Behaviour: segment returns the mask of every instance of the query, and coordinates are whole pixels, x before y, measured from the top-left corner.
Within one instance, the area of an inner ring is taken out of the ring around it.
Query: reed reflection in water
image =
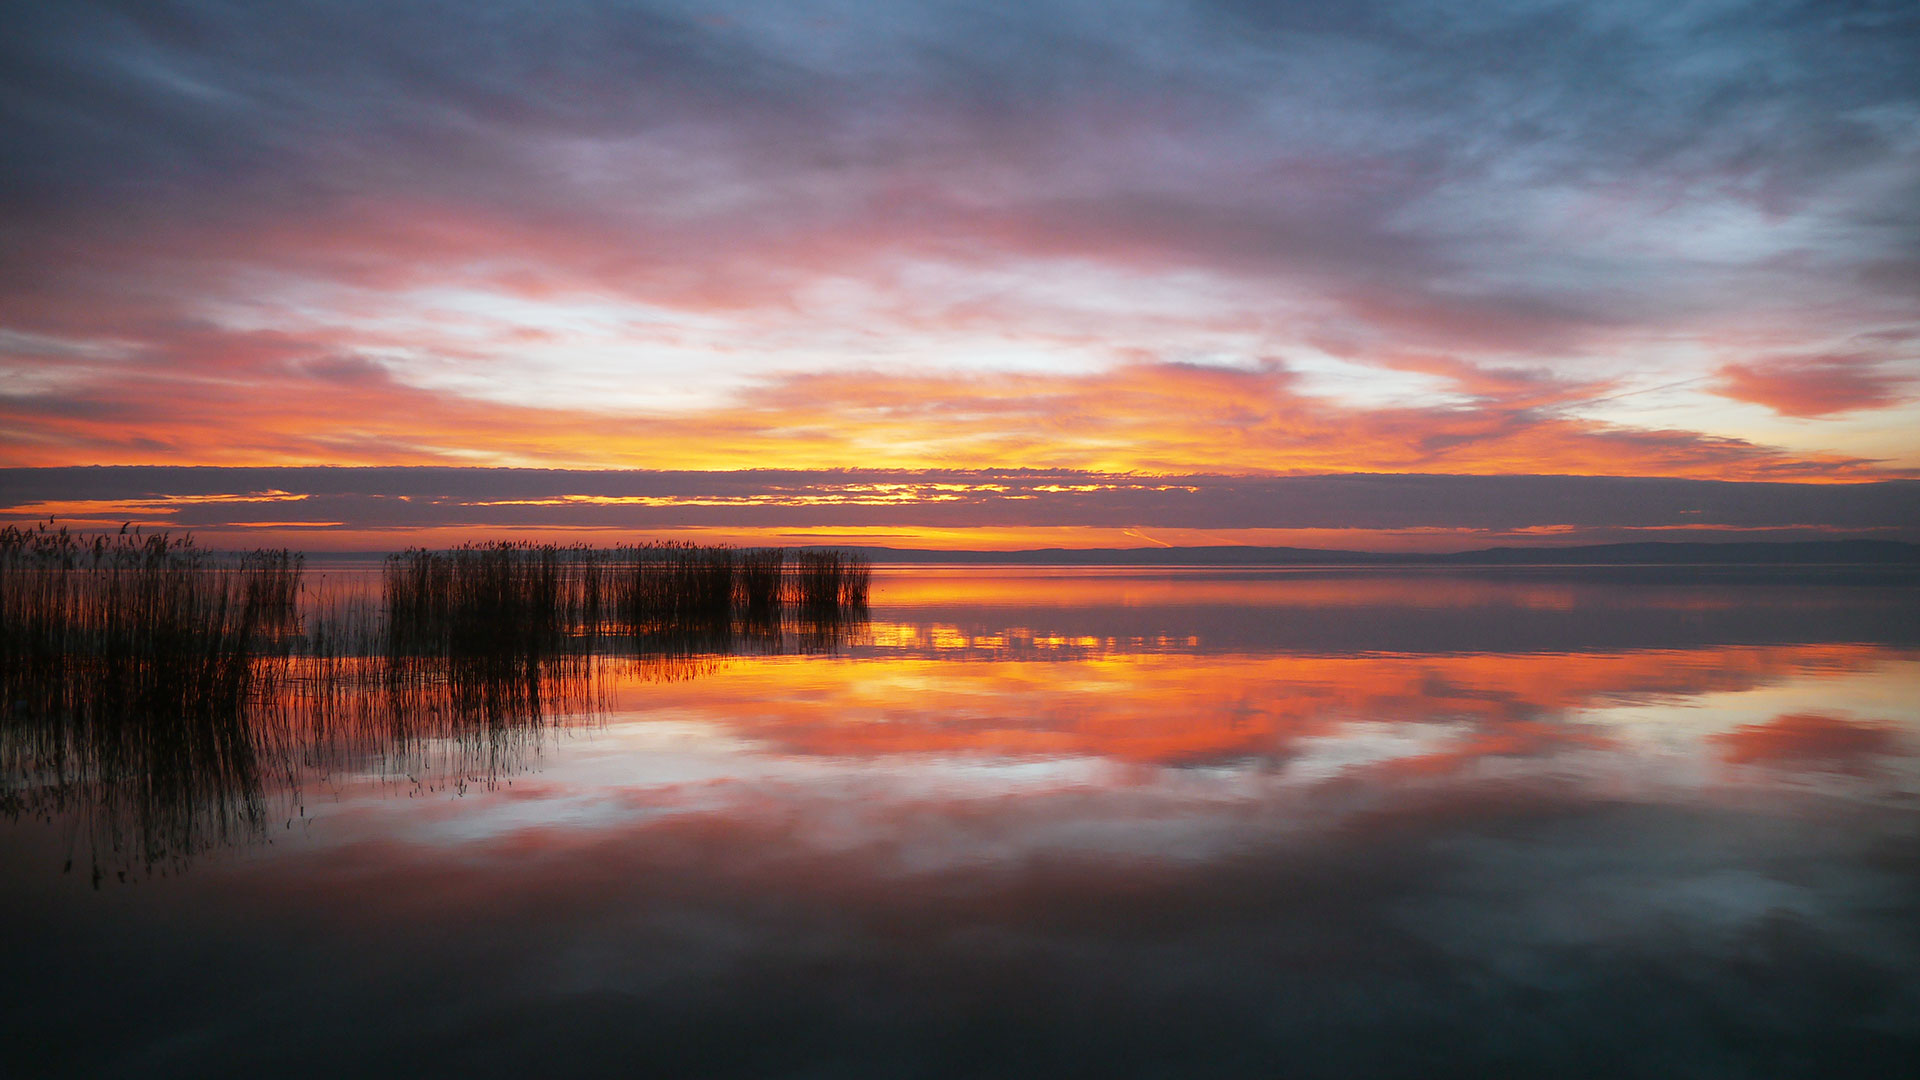
[[[552,725],[590,723],[604,713],[599,686],[610,673],[663,682],[691,677],[727,653],[831,650],[865,617],[866,567],[837,553],[750,551],[667,545],[609,550],[509,544],[470,545],[447,553],[415,550],[388,559],[377,600],[360,588],[305,590],[301,555],[281,550],[224,555],[201,551],[189,536],[129,531],[110,537],[10,527],[0,534],[0,806],[9,818],[63,819],[72,829],[66,868],[84,858],[94,880],[177,869],[212,845],[261,840],[305,814],[303,790],[338,775],[373,773],[427,791],[491,785],[530,766]]]
[[[538,770],[456,798],[397,798],[415,764],[379,709],[341,712],[334,734],[290,737],[319,756],[397,755],[345,777],[285,840],[134,888],[98,890],[58,873],[53,830],[0,824],[0,901],[36,933],[0,938],[0,967],[33,974],[0,988],[0,1061],[26,1075],[319,1076],[458,1071],[465,1075],[1201,1076],[1898,1075],[1920,1049],[1920,711],[1920,606],[1910,579],[1809,583],[1802,572],[1734,584],[1616,574],[943,570],[879,572],[870,622],[826,656],[794,655],[799,632],[755,655],[736,616],[733,655],[662,653],[616,616],[566,622],[539,655],[593,659],[591,735],[540,742]],[[289,672],[325,661],[321,629],[351,643],[384,626],[386,583],[378,570],[309,587]],[[378,633],[363,676],[371,703],[410,659]],[[463,679],[435,646],[418,649],[423,679]],[[718,664],[709,678],[654,678],[683,664]],[[548,732],[571,722],[541,687]]]

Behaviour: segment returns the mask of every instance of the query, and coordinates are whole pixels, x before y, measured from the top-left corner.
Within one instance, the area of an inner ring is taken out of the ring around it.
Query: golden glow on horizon
[[[285,386],[274,391],[199,382],[186,387],[154,376],[132,377],[116,387],[111,416],[0,411],[13,436],[0,446],[0,462],[28,466],[79,464],[475,465],[694,470],[877,468],[1050,468],[1160,476],[1200,473],[1266,475],[1383,472],[1666,476],[1729,480],[1847,481],[1913,474],[1912,469],[1833,454],[1793,453],[1707,432],[1635,429],[1497,401],[1458,407],[1361,409],[1301,392],[1285,374],[1139,364],[1081,375],[908,376],[867,373],[795,376],[757,384],[731,405],[700,410],[636,414],[514,405],[396,383]],[[877,484],[861,496],[885,500],[900,494]]]
[[[666,540],[739,546],[868,546],[930,551],[1010,551],[1052,549],[1138,549],[1180,547],[1245,546],[1393,552],[1447,552],[1507,543],[1540,544],[1544,541],[1571,545],[1621,539],[1707,540],[1786,535],[1799,539],[1870,534],[1876,530],[1809,526],[1757,527],[1699,525],[1579,527],[1539,526],[1497,530],[1464,528],[1277,529],[1273,528],[1209,529],[1072,526],[723,526],[635,527],[497,524],[371,528],[345,520],[226,520],[185,524],[164,506],[107,501],[100,504],[36,503],[0,512],[0,521],[28,524],[54,517],[59,525],[83,531],[117,529],[125,522],[151,529],[190,529],[207,546],[220,546],[223,530],[236,530],[233,542],[249,546],[284,546],[316,552],[385,551],[411,546],[442,547],[496,540],[617,545]]]

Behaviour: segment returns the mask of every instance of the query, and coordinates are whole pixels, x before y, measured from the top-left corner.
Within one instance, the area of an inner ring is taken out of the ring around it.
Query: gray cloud
[[[547,243],[541,259],[654,295],[688,274],[741,290],[777,277],[811,238],[840,235],[846,261],[910,251],[953,259],[1012,246],[1262,277],[1308,275],[1334,298],[1387,311],[1464,306],[1496,341],[1535,346],[1574,339],[1584,329],[1750,303],[1753,280],[1825,279],[1710,250],[1636,254],[1611,228],[1569,249],[1564,192],[1603,196],[1623,185],[1675,217],[1729,202],[1827,223],[1800,242],[1801,265],[1851,266],[1856,281],[1904,295],[1920,238],[1900,184],[1853,181],[1913,169],[1920,90],[1912,65],[1920,24],[1902,4],[1474,5],[1448,10],[1421,4],[1091,4],[850,6],[313,4],[260,6],[204,3],[15,6],[1,57],[0,230],[14,240],[4,280],[26,280],[35,268],[83,278],[92,260],[140,260],[141,231],[197,222],[200,245],[291,217],[380,228],[368,207],[430,203],[494,217]],[[1428,342],[1462,338],[1418,319],[1402,332]],[[299,264],[313,252],[264,249],[245,259]],[[1672,247],[1674,231],[1638,217],[1631,224]]]
[[[172,504],[178,525],[215,528],[223,522],[341,520],[355,527],[400,529],[442,526],[652,528],[697,525],[796,527],[824,525],[918,527],[1096,526],[1113,528],[1450,529],[1502,531],[1552,526],[1605,529],[1706,526],[1745,529],[1814,528],[1920,539],[1920,480],[1853,484],[1808,484],[1559,476],[1356,475],[1295,477],[1136,476],[1045,470],[858,470],[701,472],[438,468],[199,468],[154,466],[0,470],[0,515],[45,501],[102,500]],[[911,485],[924,497],[909,503],[869,503],[878,485]],[[560,502],[562,496],[662,500],[658,505]],[[276,491],[309,496],[301,501],[247,500],[247,496]],[[821,504],[797,501],[823,495],[838,501]],[[240,501],[206,502],[207,495]]]

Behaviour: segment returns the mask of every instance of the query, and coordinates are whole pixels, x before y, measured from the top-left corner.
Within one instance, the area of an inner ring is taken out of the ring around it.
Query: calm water
[[[611,661],[537,719],[472,732],[396,719],[274,736],[284,762],[247,791],[184,795],[249,804],[253,819],[215,809],[183,849],[138,858],[141,805],[74,805],[0,824],[0,1073],[128,1076],[623,1073],[802,1076],[1886,1075],[1920,1055],[1920,597],[1910,582],[1736,571],[1423,573],[1102,571],[996,569],[881,571],[870,622],[843,640],[789,641],[754,655]]]

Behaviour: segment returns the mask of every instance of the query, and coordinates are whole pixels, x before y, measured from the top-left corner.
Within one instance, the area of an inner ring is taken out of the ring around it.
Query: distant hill
[[[1650,542],[1561,547],[1500,547],[1457,553],[1389,553],[1280,547],[1232,546],[1073,549],[1053,548],[1010,551],[942,551],[873,547],[853,548],[878,563],[959,563],[976,564],[1194,566],[1347,565],[1571,566],[1588,565],[1660,566],[1679,565],[1920,565],[1920,544],[1875,540],[1838,540],[1783,542]]]

